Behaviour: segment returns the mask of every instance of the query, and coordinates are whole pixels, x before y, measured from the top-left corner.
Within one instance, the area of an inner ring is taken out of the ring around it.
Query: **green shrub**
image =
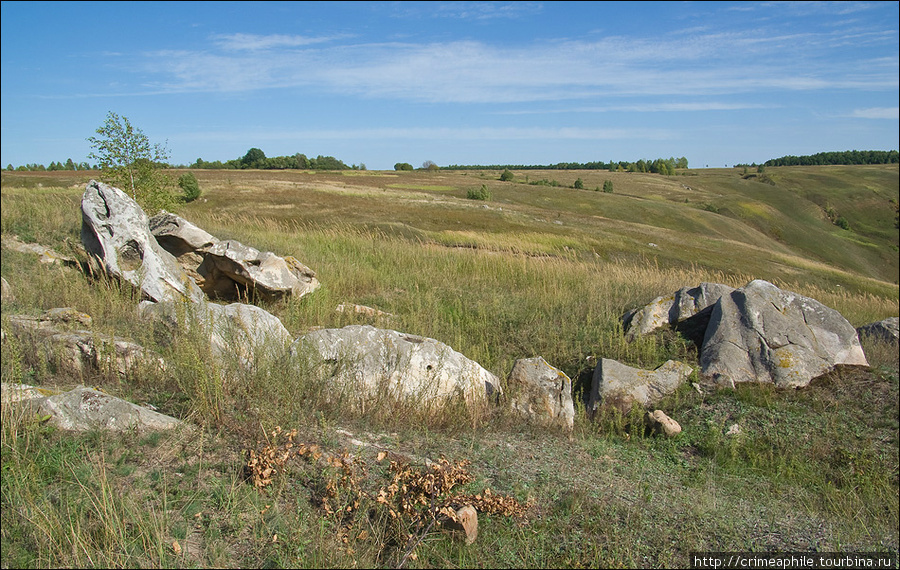
[[[183,198],[185,202],[190,202],[197,199],[200,196],[201,192],[198,181],[194,174],[190,172],[187,172],[179,177],[178,182],[178,186],[183,190]]]
[[[574,188],[577,189],[583,189],[584,185],[583,181],[579,176],[574,183]]]
[[[610,193],[614,192],[613,191],[613,184],[611,180],[605,180],[603,186],[603,192]]]
[[[467,198],[475,200],[482,200],[487,201],[491,199],[491,193],[486,185],[482,185],[480,189],[469,189],[467,192]]]
[[[513,174],[510,170],[506,169],[501,173],[500,177],[500,181],[511,181],[515,178]]]

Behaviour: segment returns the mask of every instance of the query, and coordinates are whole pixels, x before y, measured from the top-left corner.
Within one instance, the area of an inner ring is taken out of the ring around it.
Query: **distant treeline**
[[[52,162],[46,168],[43,164],[31,163],[15,167],[10,163],[6,168],[7,171],[62,171],[66,170],[70,171],[83,170],[95,170],[98,168],[96,165],[92,166],[86,162],[75,163],[71,158],[64,162]]]
[[[658,158],[654,160],[644,159],[632,162],[626,161],[613,161],[607,162],[599,161],[582,163],[572,162],[567,162],[545,165],[451,165],[440,168],[444,170],[601,170],[635,172],[648,172],[666,174],[674,174],[676,169],[688,169],[688,161],[685,157],[677,158],[671,157],[667,159]]]
[[[826,152],[805,156],[794,156],[790,155],[768,160],[764,164],[768,166],[824,165],[851,165],[874,164],[885,164],[898,163],[898,150],[884,151],[878,151],[874,150],[864,151],[853,150],[840,152]]]
[[[251,148],[243,157],[226,161],[205,161],[200,157],[188,168],[205,169],[260,169],[283,170],[289,169],[310,170],[366,170],[365,164],[348,166],[342,161],[331,156],[324,156],[320,155],[315,158],[309,158],[304,154],[298,153],[288,156],[267,157],[261,149]]]

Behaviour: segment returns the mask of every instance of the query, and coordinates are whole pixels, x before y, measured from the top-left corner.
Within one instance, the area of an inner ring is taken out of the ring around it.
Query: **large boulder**
[[[155,301],[186,299],[196,302],[205,300],[205,295],[180,266],[172,255],[162,249],[150,232],[147,217],[138,204],[120,190],[106,184],[92,180],[86,187],[82,200],[82,220],[81,239],[86,251],[100,268],[114,277],[127,281],[140,290],[145,298]]]
[[[544,425],[555,426],[571,432],[574,426],[574,405],[572,397],[572,382],[566,374],[547,363],[541,356],[520,360],[516,361],[509,375],[507,385],[513,395],[510,402],[513,409],[529,420]]]
[[[352,325],[338,329],[321,329],[306,334],[295,341],[292,350],[295,355],[306,354],[324,365],[324,369],[339,386],[364,400],[384,393],[393,398],[411,398],[423,403],[439,402],[460,395],[470,402],[486,401],[487,396],[500,391],[498,377],[438,340],[365,325]]]
[[[719,298],[734,291],[732,287],[721,284],[705,282],[696,287],[685,287],[672,294],[658,297],[644,307],[627,313],[623,316],[626,338],[631,340],[665,326],[674,326],[688,337],[698,342],[702,341],[712,308]]]
[[[203,288],[209,296],[224,299],[235,299],[243,296],[252,297],[255,292],[265,299],[276,299],[286,295],[302,296],[315,290],[319,285],[315,272],[301,263],[293,257],[281,257],[271,252],[263,252],[234,240],[225,240],[217,243],[205,251],[203,263],[196,270],[203,279]]]
[[[714,307],[701,349],[700,360],[702,374],[719,384],[732,386],[741,382],[768,382],[780,387],[804,387],[813,379],[832,370],[837,365],[868,365],[854,327],[836,311],[813,299],[788,291],[784,291],[767,281],[755,280],[728,295],[722,296]]]
[[[648,370],[631,367],[611,359],[601,358],[594,371],[587,409],[593,414],[600,406],[613,406],[624,410],[630,408],[635,403],[645,407],[652,406],[664,397],[676,391],[688,378],[694,369],[686,364],[670,360],[654,370]]]
[[[880,340],[887,343],[898,343],[900,340],[900,318],[896,317],[891,317],[884,320],[862,326],[857,329],[858,337],[869,337]]]
[[[240,303],[221,305],[209,302],[192,305],[181,302],[164,302],[156,303],[145,301],[138,305],[138,313],[141,318],[160,324],[167,335],[177,332],[191,332],[193,326],[198,327],[201,334],[209,336],[212,353],[221,360],[229,356],[236,356],[245,364],[252,362],[264,349],[277,353],[287,350],[293,338],[278,317],[257,306]]]

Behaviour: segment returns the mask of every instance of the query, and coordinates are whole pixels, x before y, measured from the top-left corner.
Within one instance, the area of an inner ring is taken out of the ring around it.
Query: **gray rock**
[[[614,360],[602,358],[598,363],[594,372],[588,403],[588,411],[593,412],[601,405],[605,406],[610,405],[625,409],[630,408],[633,402],[645,407],[651,406],[667,395],[671,394],[688,379],[693,369],[686,364],[670,360],[654,370],[649,370],[634,368]]]
[[[9,284],[5,278],[0,277],[0,302],[11,302],[15,300],[13,293]]]
[[[726,285],[714,283],[701,283],[698,287],[685,287],[672,294],[658,297],[642,308],[628,313],[622,317],[626,328],[626,337],[629,341],[665,326],[675,326],[688,337],[698,342],[702,341],[712,308],[721,296],[729,294],[735,289]]]
[[[204,289],[210,297],[226,299],[237,299],[243,294],[251,297],[254,292],[267,299],[276,299],[286,295],[302,296],[315,290],[319,285],[314,272],[291,256],[281,257],[271,252],[262,252],[233,240],[224,240],[215,244],[205,252],[203,261],[196,271],[204,280]]]
[[[80,375],[95,371],[115,374],[125,377],[137,370],[165,370],[167,366],[164,360],[158,355],[137,344],[122,338],[81,330],[72,332],[62,332],[49,335],[43,339],[41,349],[48,360],[55,361],[59,370],[66,373]]]
[[[39,320],[57,323],[65,323],[82,325],[88,327],[92,326],[92,317],[85,313],[70,307],[55,308],[45,311]]]
[[[149,228],[161,247],[174,256],[186,273],[203,289],[205,285],[205,278],[198,273],[198,268],[202,264],[205,253],[220,240],[178,215],[163,211],[149,219]]]
[[[367,306],[355,304],[339,304],[336,308],[336,312],[341,313],[352,313],[369,317],[376,318],[382,317],[386,318],[393,317],[392,313],[385,312],[375,308]]]
[[[77,265],[77,260],[69,256],[63,255],[48,247],[34,243],[27,243],[23,242],[13,235],[4,235],[2,238],[2,246],[17,252],[34,254],[38,256],[41,263],[46,264]]]
[[[204,252],[220,241],[204,230],[179,216],[165,211],[162,211],[149,219],[149,229],[161,247],[176,257],[189,252]]]
[[[47,397],[59,393],[56,391],[24,384],[15,384],[2,382],[0,385],[0,400],[3,406],[10,404]]]
[[[515,395],[511,400],[511,406],[524,417],[539,424],[559,427],[570,432],[574,426],[574,407],[571,380],[566,374],[547,363],[541,356],[517,360],[510,373],[507,385]]]
[[[500,391],[497,377],[476,363],[442,343],[432,339],[364,325],[352,325],[339,329],[323,329],[311,332],[297,339],[292,350],[295,355],[312,355],[313,360],[323,364],[322,371],[344,389],[364,400],[384,392],[393,398],[411,398],[424,403],[438,402],[460,395],[470,402],[486,401],[487,396]]]
[[[900,318],[896,317],[891,317],[881,321],[865,325],[857,329],[859,337],[867,336],[889,343],[898,343],[900,340]]]
[[[733,385],[742,382],[768,382],[780,387],[804,387],[813,379],[832,370],[837,364],[868,366],[854,328],[837,312],[813,299],[780,289],[767,281],[756,280],[720,299],[713,309],[700,353],[701,373],[719,385]]]
[[[68,330],[65,325],[74,324],[90,325],[91,316],[70,308],[50,309],[39,317],[15,315],[9,316],[10,332],[20,339],[27,339],[44,359],[55,364],[59,372],[78,376],[96,371],[126,376],[137,370],[148,370],[161,371],[167,369],[167,364],[159,355],[127,339],[80,329]]]
[[[82,200],[82,222],[81,239],[86,251],[100,268],[114,277],[127,281],[140,290],[145,297],[155,301],[187,299],[194,302],[205,300],[204,294],[179,265],[173,256],[161,248],[149,230],[148,218],[138,204],[117,188],[92,180],[86,187]]]
[[[170,334],[180,331],[186,333],[191,331],[193,326],[199,326],[203,335],[209,335],[211,348],[215,356],[221,359],[230,356],[238,356],[244,364],[252,362],[264,349],[279,352],[286,351],[293,338],[278,318],[260,307],[239,303],[230,304],[225,306],[207,302],[191,305],[169,301],[157,303],[144,301],[138,305],[138,312],[140,317],[159,324]]]
[[[123,431],[130,429],[147,430],[164,430],[176,428],[183,423],[172,417],[161,414],[90,388],[80,387],[70,391],[44,398],[27,400],[39,413],[51,415],[50,421],[62,429],[72,431],[86,431],[96,429]]]
[[[26,315],[9,315],[9,322],[11,330],[18,335],[29,333],[33,333],[38,336],[47,336],[66,331],[65,326],[70,325],[91,327],[92,323],[92,317],[71,307],[49,309],[38,317]]]

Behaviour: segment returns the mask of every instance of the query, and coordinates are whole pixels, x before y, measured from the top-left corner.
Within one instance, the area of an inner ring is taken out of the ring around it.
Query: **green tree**
[[[178,178],[178,186],[183,190],[183,198],[185,202],[190,202],[196,199],[200,196],[201,192],[197,178],[192,172],[187,172]]]
[[[574,183],[574,188],[577,189],[583,189],[584,185],[583,181],[579,176]]]
[[[413,171],[414,169],[412,165],[408,163],[396,163],[394,166],[394,170],[397,171]]]
[[[510,170],[506,169],[501,173],[499,180],[504,181],[511,181],[514,179],[514,175]]]
[[[164,145],[151,144],[148,137],[138,128],[133,127],[127,117],[121,117],[113,112],[109,112],[105,123],[95,131],[97,135],[87,138],[94,150],[87,157],[98,160],[102,178],[119,187],[130,188],[133,198],[138,201],[138,193],[153,194],[165,189],[157,185],[163,182],[154,172],[168,159],[168,152]],[[141,182],[146,185],[140,189]]]
[[[260,149],[255,147],[248,150],[246,154],[240,159],[241,167],[245,169],[254,168],[264,168],[266,160],[266,154]]]
[[[614,192],[613,191],[613,184],[611,180],[605,180],[603,186],[603,192],[610,193]]]

